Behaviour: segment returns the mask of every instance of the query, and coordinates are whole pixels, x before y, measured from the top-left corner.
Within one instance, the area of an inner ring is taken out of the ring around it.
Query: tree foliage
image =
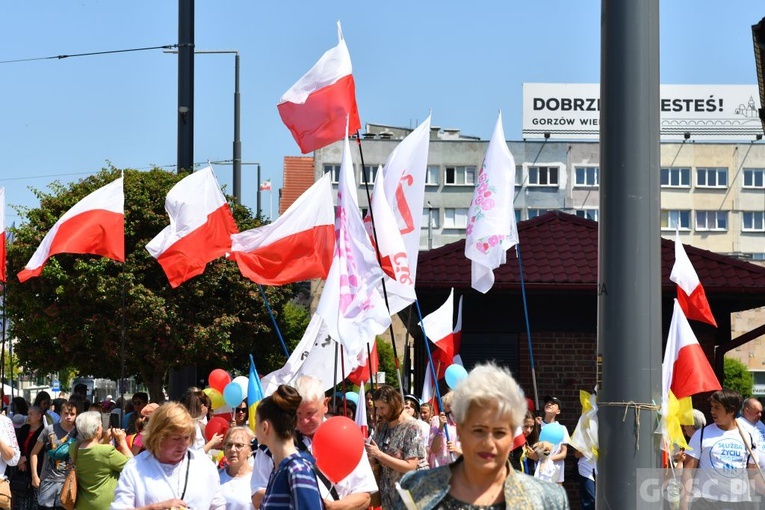
[[[172,290],[161,267],[145,248],[146,244],[170,222],[163,208],[166,194],[183,176],[157,169],[146,172],[124,171],[126,260],[124,264],[97,256],[63,254],[50,258],[41,276],[21,284],[9,276],[8,288],[8,311],[11,322],[10,334],[19,340],[17,350],[20,362],[31,369],[52,373],[67,366],[95,377],[119,379],[121,344],[124,336],[127,375],[138,375],[154,395],[160,391],[170,369],[194,363],[211,364],[224,368],[247,367],[249,353],[253,354],[260,371],[267,373],[284,363],[285,358],[257,285],[242,277],[233,261],[219,259],[208,264],[204,273]],[[65,186],[57,182],[50,184],[50,193],[34,190],[40,201],[40,207],[19,211],[26,221],[14,231],[15,240],[8,250],[9,275],[22,269],[53,224],[72,206],[89,193],[119,177],[120,170],[109,168],[83,180]],[[295,292],[291,286],[264,288],[277,319]],[[259,221],[245,208],[228,200],[240,231],[259,226]],[[289,329],[290,343],[296,342],[302,333]]]
[[[752,396],[753,388],[753,378],[747,367],[741,362],[733,358],[724,357],[724,378],[723,387],[739,392],[745,399]]]
[[[379,367],[379,371],[385,372],[386,383],[397,389],[399,389],[398,379],[392,345],[389,341],[382,337],[377,337],[376,342],[378,351]]]

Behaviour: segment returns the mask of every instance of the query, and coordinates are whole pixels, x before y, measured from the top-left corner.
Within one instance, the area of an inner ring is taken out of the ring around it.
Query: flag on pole
[[[204,272],[206,264],[230,251],[231,247],[231,234],[238,232],[232,213],[211,168],[209,166],[187,176],[173,186],[166,197],[165,208],[170,218],[170,225],[164,229],[146,245],[146,249],[161,265],[168,278],[170,285],[174,288],[191,278]]]
[[[454,361],[454,356],[458,352],[459,346],[455,349],[453,322],[453,310],[454,290],[452,288],[448,297],[443,305],[422,320],[421,326],[428,339],[435,344],[436,348],[431,353],[434,364],[438,373],[439,380],[444,377],[445,371]]]
[[[0,187],[0,281],[6,282],[6,240],[5,217],[5,191],[3,187]]]
[[[369,434],[366,410],[366,400],[364,392],[364,381],[360,381],[358,393],[358,402],[356,409],[355,422],[360,428],[364,437],[367,438]]]
[[[453,359],[453,363],[463,366],[462,359],[460,355],[461,342],[462,322],[463,298],[465,296],[461,296],[458,305],[458,311],[457,320],[454,328],[453,337],[453,343],[454,347],[453,352],[454,354]]]
[[[370,210],[364,220],[364,224],[374,246],[376,236],[378,251],[379,249],[382,269],[388,276],[402,283],[412,299],[415,300],[414,288],[408,285],[413,282],[411,278],[411,269],[408,262],[408,257],[405,245],[395,217],[386,197],[383,172],[381,167],[376,176],[373,194],[371,200]],[[374,227],[372,223],[372,215],[374,219]]]
[[[378,287],[383,276],[376,254],[364,227],[357,201],[357,192],[349,144],[346,136],[344,146],[338,186],[338,201],[335,228],[336,245],[333,260],[316,312],[326,324],[330,337],[345,347],[347,356],[356,357],[366,345],[390,325],[391,319]]]
[[[265,181],[263,181],[260,185],[260,191],[271,191],[271,180],[269,179]]]
[[[317,278],[326,279],[331,265],[335,246],[334,213],[332,190],[329,173],[325,175],[304,192],[275,222],[258,228],[231,235],[232,243],[230,257],[236,261],[242,275],[251,280],[262,285],[280,285]]]
[[[292,134],[304,154],[313,151],[337,141],[346,136],[347,131],[356,132],[361,128],[355,94],[355,87],[350,56],[342,32],[340,22],[337,22],[338,42],[337,46],[325,52],[318,62],[283,95],[277,107],[282,120]]]
[[[471,286],[479,292],[486,293],[491,289],[494,283],[494,270],[506,262],[506,251],[519,242],[513,207],[515,172],[515,161],[507,146],[504,135],[501,113],[500,112],[480,170],[469,212],[468,224],[466,229],[465,256],[472,261],[472,279]]]
[[[250,368],[248,382],[247,404],[248,406],[248,424],[250,429],[255,433],[256,421],[256,412],[257,404],[263,397],[263,391],[260,380],[254,362],[253,356],[250,354]]]
[[[679,230],[676,230],[675,243],[675,262],[669,279],[677,284],[677,299],[684,313],[687,318],[707,323],[718,327],[706,296],[704,288],[680,240]]]
[[[678,399],[700,393],[720,390],[721,386],[701,346],[695,336],[683,312],[678,300],[674,300],[674,310],[668,334],[667,343],[662,368],[662,381],[663,397],[668,396],[670,389]]]
[[[64,253],[99,255],[120,262],[124,262],[124,201],[123,178],[121,177],[94,191],[78,202],[55,223],[22,271],[18,273],[20,283],[40,275],[47,261],[51,256]]]
[[[598,434],[598,424],[596,394],[580,390],[579,395],[582,411],[576,427],[570,438],[569,444],[585,456],[588,460],[597,459],[599,443]]]
[[[432,372],[431,371],[429,363],[426,368],[422,389],[421,402],[431,402],[435,396],[435,392],[434,388]]]
[[[370,362],[372,366],[372,372],[376,374],[379,369],[379,358],[376,341],[374,343],[368,357],[365,352],[361,353],[364,362],[360,365],[347,376],[347,380],[354,384],[363,385],[363,381],[372,381],[372,376],[370,373]],[[372,361],[367,361],[369,357]]]
[[[388,158],[383,169],[384,177],[385,197],[389,204],[394,215],[406,249],[410,277],[397,280],[386,276],[386,286],[391,314],[395,314],[408,306],[415,301],[416,297],[414,290],[418,257],[419,253],[422,216],[430,137],[431,115],[425,121],[396,146]]]

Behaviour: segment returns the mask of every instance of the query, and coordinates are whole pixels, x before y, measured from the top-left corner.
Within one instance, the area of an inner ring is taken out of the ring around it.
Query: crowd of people
[[[563,439],[542,452],[543,429],[558,421],[562,402],[554,396],[546,397],[542,415],[537,417],[507,369],[490,364],[476,366],[453,392],[442,395],[442,409],[383,384],[365,394],[369,431],[355,467],[334,483],[318,469],[312,453],[315,434],[331,415],[351,416],[357,404],[325,395],[323,382],[312,376],[297,377],[293,386],[282,385],[257,405],[254,424],[249,424],[246,400],[232,410],[227,431],[205,435],[212,408],[208,396],[199,388],[190,388],[180,402],[150,402],[146,393],[135,393],[124,413],[118,406],[108,413],[103,405],[74,395],[68,400],[52,400],[48,392],[40,392],[31,405],[20,397],[15,398],[9,416],[0,415],[0,464],[14,509],[63,508],[61,496],[66,477],[73,469],[77,482],[76,509],[226,509],[241,510],[287,508],[311,509],[548,508],[568,508],[561,464],[566,461],[568,433],[563,426]],[[710,396],[712,424],[706,425],[704,414],[694,410],[694,424],[683,427],[690,448],[673,452],[671,463],[678,480],[702,485],[718,465],[743,472],[765,466],[765,432],[760,401],[723,389]],[[576,451],[582,509],[594,508],[595,462]],[[733,493],[715,483],[716,491],[696,493],[689,487],[680,500],[680,508],[688,508],[688,500],[695,497],[694,508]],[[750,503],[756,492],[736,493],[738,503]],[[752,492],[765,487],[765,478],[752,481]],[[524,445],[516,441],[519,428],[525,437]],[[11,508],[3,504],[0,486],[0,508]]]

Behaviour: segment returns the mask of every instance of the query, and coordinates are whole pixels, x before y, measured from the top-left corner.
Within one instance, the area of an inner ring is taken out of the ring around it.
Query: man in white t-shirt
[[[564,481],[565,465],[565,461],[567,454],[567,444],[570,438],[567,428],[563,424],[558,424],[563,428],[564,436],[561,442],[556,445],[550,458],[555,464],[557,471],[560,473],[557,482],[562,484]],[[561,401],[556,397],[548,395],[544,397],[544,417],[537,417],[537,422],[542,430],[548,424],[557,422],[557,418],[561,411]]]
[[[712,416],[714,423],[700,429],[691,437],[683,469],[683,483],[686,488],[680,501],[680,510],[687,510],[690,502],[689,489],[693,500],[693,508],[720,508],[721,501],[732,507],[746,506],[751,500],[749,470],[756,468],[755,462],[749,454],[746,446],[754,441],[749,432],[750,427],[741,427],[737,424],[736,415],[742,404],[741,395],[732,390],[723,389],[712,394],[710,398]]]
[[[761,419],[763,407],[757,398],[746,398],[744,402],[741,415],[737,420],[740,424],[749,430],[753,438],[753,442],[756,452],[757,462],[761,469],[765,469],[765,424],[762,423]]]
[[[349,475],[334,486],[334,494],[324,481],[319,480],[319,487],[328,510],[362,510],[368,508],[371,500],[371,494],[377,492],[378,488],[366,452],[364,450],[357,466]],[[328,409],[322,383],[318,378],[311,376],[300,376],[295,383],[295,387],[302,398],[297,414],[297,428],[300,440],[309,452],[311,451],[312,439],[319,426],[323,421]],[[252,503],[255,509],[259,509],[270,475],[274,468],[273,460],[266,450],[259,448],[255,456],[251,484]]]

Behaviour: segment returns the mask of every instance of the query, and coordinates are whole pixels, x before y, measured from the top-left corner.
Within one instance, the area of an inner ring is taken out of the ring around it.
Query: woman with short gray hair
[[[483,507],[498,508],[524,508],[569,509],[565,490],[557,484],[542,481],[514,470],[508,461],[516,430],[523,422],[527,405],[523,393],[507,369],[493,364],[483,364],[475,367],[456,387],[451,405],[462,447],[462,456],[452,464],[427,470],[410,472],[401,479],[401,490],[395,509],[411,508],[412,502],[421,510]],[[409,499],[407,506],[401,497]]]
[[[113,437],[120,450],[109,444],[101,444],[103,430],[101,413],[94,411],[88,411],[77,416],[76,421],[79,442],[78,447],[70,452],[76,467],[77,479],[77,496],[76,505],[77,509],[108,509],[113,499],[119,476],[124,466],[132,455],[126,441],[126,432],[121,429],[110,429],[105,438]]]

